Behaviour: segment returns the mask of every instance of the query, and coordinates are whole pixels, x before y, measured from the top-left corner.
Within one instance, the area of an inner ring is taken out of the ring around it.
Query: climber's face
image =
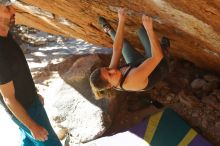
[[[106,67],[104,67],[100,69],[101,73],[101,78],[107,81],[108,81],[109,85],[109,87],[117,87],[121,78],[122,75],[120,71],[121,70],[108,68]]]
[[[11,6],[5,6],[0,4],[0,31],[1,35],[5,35],[3,34],[8,33],[9,29],[15,24],[15,12],[14,8],[10,5]]]

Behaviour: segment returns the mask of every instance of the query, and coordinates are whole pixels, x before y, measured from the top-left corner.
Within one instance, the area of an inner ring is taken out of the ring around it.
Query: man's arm
[[[18,120],[22,122],[31,132],[35,139],[42,141],[43,141],[47,140],[48,136],[48,131],[39,125],[34,121],[33,121],[27,113],[26,111],[20,103],[16,100],[15,95],[15,91],[13,81],[11,81],[2,85],[0,85],[0,91],[3,97],[3,99],[6,104],[10,110],[15,116]]]
[[[111,60],[109,67],[110,68],[117,68],[119,63],[122,52],[123,43],[124,37],[124,33],[125,17],[125,9],[121,9],[118,11],[119,23],[117,29],[115,38],[113,46],[113,52]]]

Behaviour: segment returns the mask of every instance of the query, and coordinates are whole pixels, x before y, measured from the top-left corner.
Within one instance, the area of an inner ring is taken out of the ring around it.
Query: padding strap
[[[122,90],[126,90],[122,87],[125,80],[128,74],[132,68],[131,65],[130,67],[122,77],[120,83],[120,87]]]

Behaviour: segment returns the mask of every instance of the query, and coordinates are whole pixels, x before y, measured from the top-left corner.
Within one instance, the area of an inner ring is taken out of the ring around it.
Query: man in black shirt
[[[10,28],[14,23],[15,17],[15,12],[11,5],[6,5],[6,0],[0,0],[0,92],[2,96],[0,100],[5,108],[11,116],[13,121],[18,125],[21,131],[22,135],[22,146],[62,146],[58,138],[53,130],[51,126],[44,108],[42,104],[39,99],[29,68],[24,55],[22,51],[11,35],[8,33]]]

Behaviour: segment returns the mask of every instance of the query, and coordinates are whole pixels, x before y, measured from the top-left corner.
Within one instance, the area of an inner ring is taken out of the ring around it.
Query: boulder
[[[115,0],[96,0],[92,1],[84,0],[71,0],[67,1],[61,0],[18,0],[13,4],[17,11],[16,20],[17,24],[22,24],[42,30],[50,33],[62,35],[68,37],[81,38],[91,43],[111,48],[112,44],[112,40],[106,35],[98,24],[97,20],[99,16],[104,16],[116,30],[118,20],[117,15],[117,11],[119,7],[123,7],[127,8],[128,14],[125,31],[127,37],[138,50],[144,50],[137,38],[136,30],[141,26],[141,15],[145,14],[153,17],[155,30],[158,36],[160,37],[164,35],[171,39],[171,47],[169,51],[173,56],[190,61],[200,67],[216,71],[220,73],[220,52],[219,48],[220,44],[220,19],[220,9],[218,0],[203,0],[202,2],[199,0],[190,1],[190,3],[186,0],[177,1],[175,0],[138,0],[134,1],[128,0],[121,1]]]
[[[46,96],[45,103],[46,107],[45,107],[47,111],[52,124],[55,129],[57,127],[63,129],[68,129],[62,134],[58,131],[59,138],[63,139],[63,134],[67,133],[71,135],[70,139],[71,143],[80,143],[89,141],[102,135],[106,130],[108,126],[106,124],[103,117],[104,113],[100,108],[87,100],[76,90],[69,85],[61,78],[57,78],[51,85],[48,90]]]
[[[191,83],[192,90],[193,89],[200,89],[208,83],[205,81],[205,80],[197,78],[198,79],[194,79]]]

